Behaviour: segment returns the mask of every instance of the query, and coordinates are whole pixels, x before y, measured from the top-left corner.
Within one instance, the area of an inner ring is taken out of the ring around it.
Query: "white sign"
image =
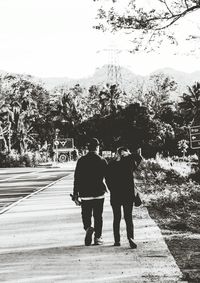
[[[102,157],[107,158],[105,157],[110,157],[108,158],[112,157],[112,152],[110,151],[102,151]]]

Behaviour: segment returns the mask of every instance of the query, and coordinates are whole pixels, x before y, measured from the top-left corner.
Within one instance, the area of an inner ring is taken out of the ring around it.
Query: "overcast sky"
[[[54,76],[67,76],[73,78],[85,77],[91,75],[94,71],[96,67],[109,63],[110,57],[108,50],[110,46],[114,42],[115,47],[121,50],[117,55],[118,61],[120,64],[130,69],[135,73],[142,74],[146,74],[159,68],[168,67],[188,72],[200,70],[200,56],[171,55],[168,49],[163,50],[160,55],[153,54],[140,54],[134,55],[129,53],[130,44],[124,36],[118,35],[113,38],[108,35],[92,29],[94,22],[96,4],[91,0],[0,0],[0,70],[23,73],[44,77]],[[181,48],[188,50],[187,46]]]

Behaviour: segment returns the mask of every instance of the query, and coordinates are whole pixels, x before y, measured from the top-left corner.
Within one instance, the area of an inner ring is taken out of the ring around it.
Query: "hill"
[[[184,92],[187,91],[187,86],[190,86],[196,82],[200,80],[200,71],[189,73],[178,71],[174,69],[170,68],[165,68],[159,69],[153,72],[147,76],[142,76],[134,73],[130,70],[121,66],[119,74],[118,73],[122,88],[127,92],[134,91],[137,87],[137,85],[148,85],[148,80],[150,76],[154,74],[163,73],[173,78],[177,82],[178,86],[177,90],[173,98],[176,99]],[[108,82],[109,74],[108,76],[109,70],[108,65],[105,65],[96,69],[93,75],[88,77],[77,79],[72,79],[68,77],[49,77],[43,78],[35,77],[31,76],[34,81],[39,81],[49,90],[62,85],[67,85],[68,87],[72,87],[77,84],[79,84],[83,87],[88,88],[92,85],[104,85]],[[9,72],[0,71],[0,75],[4,75]],[[112,72],[110,70],[110,75]]]
[[[176,97],[180,96],[183,92],[187,91],[187,86],[191,86],[195,82],[200,80],[200,71],[189,73],[184,72],[169,68],[158,69],[147,76],[142,76],[134,73],[127,68],[121,67],[120,70],[120,75],[122,83],[122,86],[125,91],[129,91],[135,88],[136,85],[141,84],[147,82],[150,75],[161,73],[168,75],[173,78],[177,82],[178,86]],[[92,76],[84,78],[76,79],[71,79],[67,77],[60,77],[44,78],[40,79],[44,84],[47,89],[51,89],[57,86],[64,85],[71,87],[75,85],[75,84],[79,84],[83,87],[87,88],[95,84],[99,85],[104,84],[108,82],[108,66],[104,65],[103,67],[97,68]]]
[[[67,77],[59,78],[51,77],[53,78],[44,78],[40,79],[44,84],[46,88],[51,89],[57,86],[63,85],[67,85],[69,87],[76,85],[74,84],[79,84],[83,87],[88,88],[92,85],[103,85],[109,82],[108,67],[107,65],[102,66],[104,67],[98,68],[97,68],[92,76],[84,78],[76,79],[71,79]],[[135,84],[144,80],[144,77],[133,73],[129,70],[127,68],[121,67],[119,73],[119,77],[121,77],[121,82],[123,87],[126,91],[130,89],[131,86]]]

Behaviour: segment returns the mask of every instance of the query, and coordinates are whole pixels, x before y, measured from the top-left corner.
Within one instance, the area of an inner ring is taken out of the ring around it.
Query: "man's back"
[[[106,160],[102,158],[97,154],[94,152],[89,152],[89,153],[79,159],[75,170],[75,176],[74,183],[75,191],[77,191],[81,197],[92,197],[99,196],[105,193],[106,189],[105,185],[103,182],[106,172],[106,168],[107,164]]]

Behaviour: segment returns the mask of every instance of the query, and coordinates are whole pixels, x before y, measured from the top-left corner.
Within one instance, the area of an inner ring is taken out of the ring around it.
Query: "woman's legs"
[[[132,214],[133,208],[133,202],[129,202],[131,203],[127,203],[123,204],[124,218],[126,223],[127,237],[129,240],[130,238],[133,239],[134,237],[134,233],[133,218]]]
[[[121,213],[121,205],[117,203],[112,203],[113,217],[113,227],[114,239],[115,243],[120,243],[120,229]]]

